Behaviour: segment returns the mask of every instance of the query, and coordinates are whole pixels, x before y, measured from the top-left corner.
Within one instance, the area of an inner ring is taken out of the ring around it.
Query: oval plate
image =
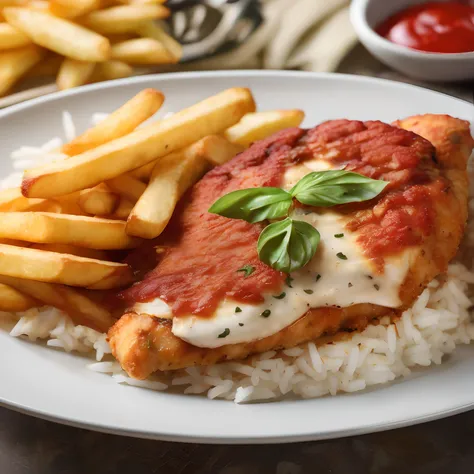
[[[409,379],[364,392],[310,400],[292,400],[239,406],[227,401],[209,400],[205,397],[160,393],[117,384],[111,377],[89,371],[86,367],[88,360],[82,356],[64,353],[8,336],[4,331],[0,334],[0,403],[13,409],[58,422],[118,434],[175,441],[229,443],[271,443],[323,439],[378,431],[436,419],[464,411],[474,406],[474,345],[461,347],[440,366],[420,371]],[[93,112],[111,112],[143,88],[154,87],[165,92],[166,101],[161,114],[181,109],[229,87],[246,86],[252,89],[260,110],[280,108],[300,108],[306,111],[304,126],[309,127],[327,119],[344,118],[365,120],[376,119],[388,122],[414,114],[444,113],[473,121],[473,105],[445,95],[400,83],[354,76],[314,74],[309,73],[252,71],[170,74],[141,77],[88,86],[34,100],[0,112],[1,148],[3,159],[0,164],[0,174],[5,175],[11,171],[9,153],[22,145],[39,145],[56,135],[62,136],[61,112],[69,109],[79,130],[84,130]]]

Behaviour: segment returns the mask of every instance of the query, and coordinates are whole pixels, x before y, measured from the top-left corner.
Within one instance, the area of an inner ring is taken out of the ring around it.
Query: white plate
[[[309,440],[345,436],[393,428],[435,419],[467,410],[474,406],[474,346],[461,347],[440,366],[421,371],[410,379],[361,393],[310,400],[295,400],[239,406],[227,401],[209,400],[203,397],[154,392],[116,384],[111,377],[89,371],[85,367],[86,360],[80,356],[63,353],[0,333],[0,400],[5,406],[51,420],[92,429],[134,436],[182,441],[226,443],[264,443]],[[305,126],[312,126],[324,120],[338,118],[392,120],[419,113],[445,113],[473,121],[474,108],[470,104],[441,94],[398,83],[352,76],[283,72],[221,72],[217,73],[176,74],[152,76],[95,85],[53,95],[16,106],[0,113],[0,147],[3,159],[0,164],[0,174],[10,173],[9,153],[21,145],[39,145],[51,137],[62,133],[61,110],[68,109],[82,130],[93,112],[110,112],[144,87],[153,87],[163,90],[167,98],[162,113],[177,110],[231,86],[251,87],[261,110],[277,108],[300,108],[306,111]]]

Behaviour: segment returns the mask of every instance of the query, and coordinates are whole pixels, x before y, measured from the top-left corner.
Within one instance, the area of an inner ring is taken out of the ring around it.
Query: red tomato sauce
[[[437,182],[436,176],[432,179],[434,148],[429,142],[411,132],[378,122],[334,120],[309,130],[289,129],[256,144],[224,165],[213,169],[184,196],[164,233],[157,239],[131,254],[129,262],[142,280],[118,295],[129,305],[159,297],[171,305],[174,316],[193,314],[203,317],[212,315],[220,301],[227,297],[238,302],[261,303],[265,292],[281,293],[286,275],[267,266],[259,260],[256,248],[258,238],[264,224],[252,224],[207,213],[208,208],[221,196],[237,189],[264,186],[279,186],[286,167],[318,155],[334,161],[337,167],[361,173],[370,177],[390,181],[383,195],[370,202],[338,206],[337,210],[348,215],[353,229],[359,232],[359,242],[368,258],[379,258],[420,242],[420,238],[431,233],[434,217],[430,203],[433,197],[426,188]],[[238,269],[248,265],[254,269],[248,277]],[[381,206],[381,212],[374,214],[374,206]]]
[[[262,293],[280,290],[286,275],[272,269],[259,260],[256,247],[258,237],[264,226],[260,224],[250,224],[241,220],[230,219],[206,212],[220,196],[238,189],[266,186],[278,186],[288,155],[305,131],[298,129],[290,129],[274,137],[255,144],[251,149],[222,166],[212,170],[184,196],[170,223],[158,240],[167,250],[163,253],[158,266],[141,282],[121,294],[129,302],[146,301],[159,296],[172,306],[174,315],[187,314],[212,315],[219,302],[226,297],[239,301],[253,303],[263,302]],[[254,271],[248,276],[239,269],[249,265]]]
[[[433,201],[447,186],[446,180],[438,178],[432,166],[436,164],[435,149],[428,141],[413,133],[377,121],[363,122],[342,120],[328,122],[317,127],[307,135],[313,143],[309,145],[315,154],[323,153],[328,149],[335,149],[339,153],[332,158],[339,167],[377,179],[385,180],[390,182],[383,194],[369,203],[351,204],[336,207],[339,211],[352,216],[346,227],[351,231],[358,233],[358,242],[367,257],[376,261],[377,266],[382,270],[384,257],[401,251],[408,247],[420,244],[424,238],[433,232],[434,218]],[[315,143],[311,133],[317,134],[319,138]]]
[[[375,29],[377,33],[394,43],[413,49],[427,52],[444,53],[474,52],[474,6],[466,2],[458,1],[439,2],[430,2],[408,8],[390,17]]]

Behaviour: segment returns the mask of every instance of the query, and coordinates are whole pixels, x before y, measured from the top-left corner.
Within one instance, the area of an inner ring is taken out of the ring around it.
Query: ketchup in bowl
[[[376,28],[376,32],[393,43],[417,50],[435,53],[461,53],[474,51],[474,6],[462,1],[450,1],[441,3],[435,2],[429,2],[411,7],[393,15]]]

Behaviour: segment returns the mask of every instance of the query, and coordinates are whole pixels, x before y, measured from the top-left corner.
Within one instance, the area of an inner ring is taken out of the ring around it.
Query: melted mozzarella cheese
[[[346,230],[344,217],[330,210],[319,214],[296,209],[292,214],[293,218],[306,221],[319,230],[321,237],[321,241],[313,258],[305,267],[291,274],[292,280],[282,290],[280,294],[268,294],[264,296],[264,302],[258,305],[238,303],[228,299],[222,300],[212,318],[203,318],[194,315],[182,316],[173,319],[172,331],[174,335],[198,347],[213,348],[229,344],[248,342],[270,336],[290,325],[306,313],[307,309],[333,306],[346,307],[360,303],[370,303],[393,308],[400,306],[399,289],[417,252],[409,249],[398,256],[385,259],[385,267],[383,273],[379,273],[362,253],[356,241],[357,235]],[[329,164],[320,160],[314,160],[287,169],[284,178],[284,188],[289,189],[306,174],[315,170],[329,169]],[[165,318],[173,317],[168,305],[160,299],[147,303],[139,303],[134,306],[135,311]]]
[[[147,314],[153,316],[157,316],[164,319],[173,319],[172,309],[164,301],[159,298],[157,298],[149,302],[140,302],[134,304],[133,309],[136,313],[143,314]]]

